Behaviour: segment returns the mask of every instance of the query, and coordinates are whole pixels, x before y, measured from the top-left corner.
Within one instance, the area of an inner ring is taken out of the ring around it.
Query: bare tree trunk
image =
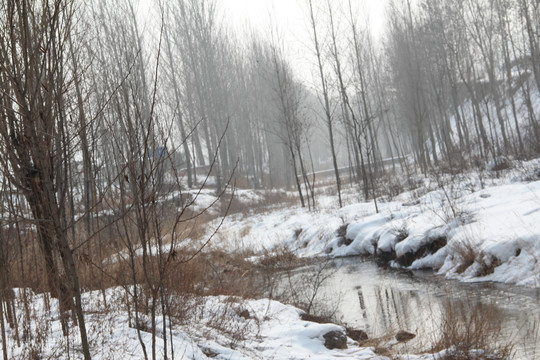
[[[308,0],[309,9],[313,38],[317,59],[317,63],[321,84],[321,89],[324,100],[324,104],[325,120],[328,132],[335,177],[338,195],[339,205],[341,207],[343,206],[341,194],[341,183],[335,145],[333,125],[333,121],[331,112],[328,88],[326,77],[324,73],[324,69],[318,36],[312,0]]]
[[[181,106],[180,92],[176,75],[175,67],[175,63],[172,52],[171,45],[171,41],[169,37],[169,32],[166,28],[164,32],[166,44],[166,49],[169,60],[169,70],[175,98],[177,112],[179,117],[178,122],[180,130],[181,139],[184,151],[184,155],[186,160],[186,165],[188,180],[188,187],[191,188],[193,184],[192,176],[191,161],[191,156],[188,144],[188,141],[185,129],[183,116]]]
[[[525,19],[525,25],[528,39],[529,43],[529,49],[533,71],[534,76],[536,83],[538,91],[540,91],[540,51],[538,43],[538,29],[534,30],[533,19],[530,13],[530,8],[528,0],[521,0],[521,9],[523,16]],[[530,5],[538,7],[538,1],[536,1],[536,5],[532,4]]]

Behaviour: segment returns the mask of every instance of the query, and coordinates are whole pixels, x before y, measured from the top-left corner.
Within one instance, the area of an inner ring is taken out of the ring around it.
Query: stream
[[[446,279],[431,272],[417,271],[413,272],[378,267],[374,262],[357,258],[341,258],[297,269],[290,276],[283,284],[302,284],[306,288],[304,292],[297,292],[297,297],[308,298],[313,293],[312,286],[318,279],[322,280],[313,304],[313,313],[327,315],[352,328],[365,330],[370,339],[387,335],[393,351],[404,352],[420,352],[426,350],[439,339],[440,329],[444,328],[444,324],[472,324],[489,327],[485,333],[490,334],[490,344],[512,342],[515,359],[540,359],[540,289],[532,289],[493,283],[465,283]],[[396,344],[392,337],[399,329],[417,334],[416,338],[404,344]]]

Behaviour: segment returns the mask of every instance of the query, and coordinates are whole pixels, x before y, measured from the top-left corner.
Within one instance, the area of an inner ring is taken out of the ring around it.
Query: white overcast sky
[[[231,24],[240,33],[248,27],[252,27],[263,35],[268,35],[273,24],[282,38],[288,56],[299,75],[307,81],[311,72],[309,64],[313,62],[311,46],[311,35],[309,27],[309,19],[307,11],[307,0],[217,0],[225,21]],[[374,35],[378,36],[382,32],[385,20],[384,15],[387,0],[352,0],[353,7],[358,14],[359,22],[369,23]],[[326,6],[326,0],[314,0],[315,5]],[[330,0],[334,3],[342,2],[344,6],[348,6],[348,0]]]
[[[299,77],[307,83],[316,83],[321,80],[312,78],[316,74],[315,61],[313,50],[312,37],[307,9],[307,0],[216,0],[219,13],[225,23],[230,26],[240,35],[249,29],[258,31],[262,37],[269,37],[271,32],[278,33],[286,55]],[[385,10],[389,0],[350,0],[361,27],[368,24],[376,38],[382,34],[385,23]],[[155,22],[158,17],[157,13],[148,19],[149,9],[156,0],[139,0],[138,12],[142,19],[141,23]],[[335,19],[337,28],[347,26],[349,18],[339,18],[336,14]],[[327,27],[324,23],[327,17],[321,13],[318,25],[322,34]],[[330,0],[333,5],[341,5],[348,10],[349,0]],[[326,12],[327,0],[313,0],[314,6],[323,8]]]

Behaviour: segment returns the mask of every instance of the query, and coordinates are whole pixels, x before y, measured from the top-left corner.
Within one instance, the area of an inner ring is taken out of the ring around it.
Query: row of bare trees
[[[537,1],[480,0],[423,1],[395,0],[388,5],[385,32],[375,37],[365,15],[367,10],[353,1],[339,2],[305,0],[306,23],[311,34],[314,69],[314,84],[311,90],[319,96],[321,122],[327,130],[339,201],[341,206],[339,163],[348,165],[352,180],[362,185],[364,198],[373,198],[377,209],[378,178],[383,170],[383,159],[391,157],[394,170],[398,162],[407,172],[418,169],[424,172],[433,167],[443,166],[452,171],[461,171],[466,164],[477,166],[504,156],[529,157],[538,153],[539,130],[538,125],[539,63],[538,39],[540,6]],[[346,148],[333,145],[345,142]]]
[[[453,167],[467,160],[466,153],[484,161],[507,155],[529,156],[538,152],[538,108],[533,107],[540,88],[538,69],[540,61],[538,52],[539,2],[524,0],[517,1],[497,0],[474,1],[464,0],[450,1],[425,1],[414,5],[409,1],[394,4],[390,13],[388,42],[389,62],[399,111],[408,130],[416,161],[423,170],[442,161],[449,161]]]
[[[163,342],[165,358],[174,357],[171,312],[179,300],[174,291],[181,267],[201,252],[213,235],[211,230],[201,242],[190,241],[207,208],[196,210],[191,205],[213,180],[218,197],[227,190],[233,176],[253,187],[286,185],[302,169],[302,181],[310,206],[314,204],[314,184],[309,179],[305,150],[309,141],[307,117],[301,103],[305,90],[294,77],[288,64],[271,45],[255,36],[242,45],[219,19],[214,1],[182,0],[167,2],[144,9],[129,0],[83,4],[70,0],[0,2],[0,139],[2,170],[2,223],[0,245],[2,347],[4,359],[8,359],[8,326],[27,358],[35,355],[18,330],[32,331],[29,288],[45,294],[46,308],[59,312],[65,336],[76,323],[84,359],[90,359],[92,353],[84,315],[82,296],[83,290],[101,290],[104,305],[108,302],[106,287],[123,287],[131,326],[137,329],[144,358],[161,358],[157,351],[158,332]],[[142,329],[152,334],[151,348],[143,341]],[[142,12],[152,12],[158,23],[150,23]],[[16,315],[22,301],[25,315],[21,318]],[[16,286],[22,293],[13,293]]]

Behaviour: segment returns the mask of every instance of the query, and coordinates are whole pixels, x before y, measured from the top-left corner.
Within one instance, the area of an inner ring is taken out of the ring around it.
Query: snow
[[[487,171],[480,173],[463,174],[456,178],[445,176],[423,179],[421,187],[401,194],[386,202],[379,200],[379,213],[375,212],[372,202],[360,202],[355,188],[346,189],[343,197],[347,205],[339,210],[335,196],[319,195],[317,210],[311,212],[301,208],[280,209],[261,214],[249,215],[238,214],[226,219],[220,231],[221,239],[218,246],[228,251],[242,251],[248,249],[256,254],[286,247],[301,257],[330,256],[377,255],[394,252],[397,257],[409,253],[416,254],[416,258],[408,268],[413,269],[430,268],[445,276],[467,282],[482,281],[493,281],[531,287],[540,287],[540,181],[529,174],[536,174],[540,168],[540,160],[524,162],[512,161],[513,169],[501,171],[497,174]],[[464,261],[458,251],[465,244],[475,251],[476,257],[474,264],[459,273]],[[347,245],[336,235],[337,228],[348,223],[346,237],[351,244]],[[446,245],[432,251],[423,250],[436,240],[446,239]],[[492,274],[484,274],[483,267],[488,266],[495,264]],[[407,235],[405,239],[397,238],[403,234]],[[392,266],[400,266],[394,261]]]
[[[254,359],[386,359],[378,356],[369,348],[361,348],[348,338],[348,350],[330,350],[325,347],[323,335],[331,331],[345,331],[342,327],[332,324],[320,324],[301,320],[302,310],[267,299],[257,300],[243,300],[239,298],[220,296],[209,296],[183,301],[191,309],[184,319],[179,319],[180,324],[173,326],[172,336],[175,358],[188,359],[206,359],[210,358],[235,360]],[[123,288],[114,288],[106,290],[107,306],[103,304],[101,291],[83,293],[83,300],[86,311],[86,322],[93,359],[142,359],[143,355],[136,328],[130,327],[127,312],[123,304]],[[30,305],[33,310],[33,316],[41,321],[32,322],[35,327],[40,327],[40,334],[43,338],[34,345],[30,342],[23,342],[21,347],[17,346],[12,331],[8,329],[8,355],[10,359],[26,359],[36,352],[44,358],[67,359],[82,359],[78,330],[72,323],[69,330],[70,347],[62,333],[56,301],[51,299],[51,313],[45,311],[43,295],[32,295]],[[156,348],[158,358],[163,358],[164,352],[163,334],[158,330]],[[147,352],[151,352],[151,334],[141,330],[141,336]],[[239,315],[241,310],[249,310],[249,319]],[[23,303],[18,301],[18,312],[22,319]],[[162,329],[162,318],[158,315],[157,328]],[[171,355],[170,335],[167,344],[169,358]],[[23,289],[17,289],[15,294],[19,294]],[[148,320],[141,314],[143,322]]]

